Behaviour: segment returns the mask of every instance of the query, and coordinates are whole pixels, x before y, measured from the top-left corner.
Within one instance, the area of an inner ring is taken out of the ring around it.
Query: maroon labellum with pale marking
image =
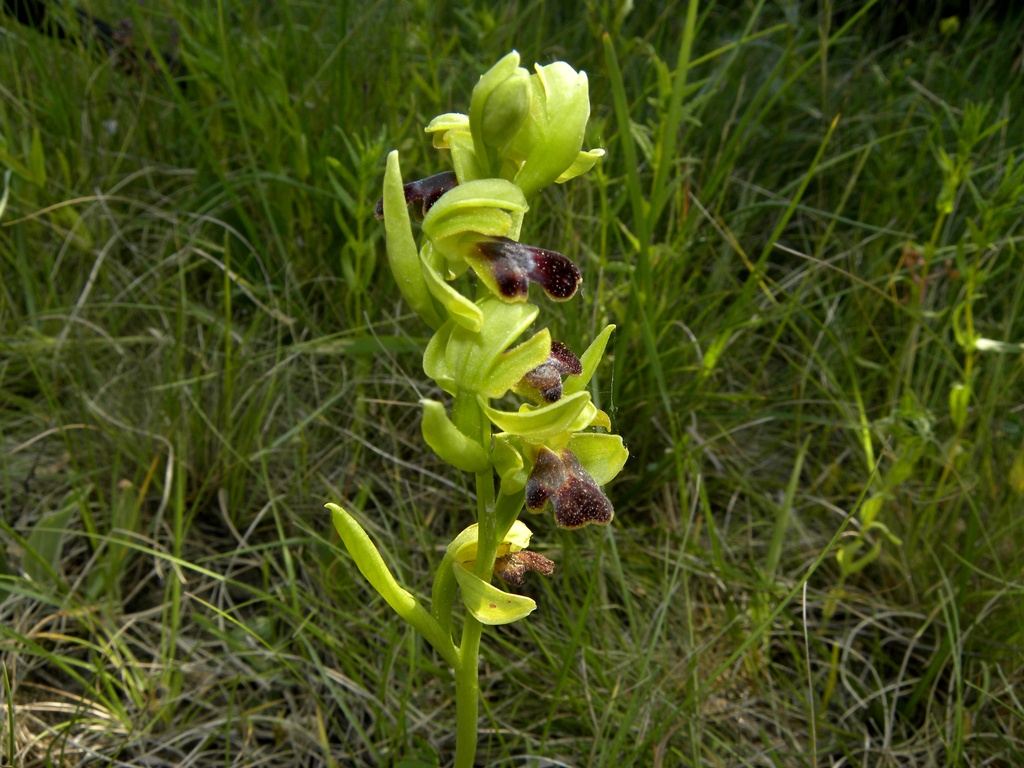
[[[481,278],[490,283],[497,294],[506,300],[521,301],[526,299],[530,282],[534,282],[541,286],[551,299],[562,301],[572,298],[582,281],[582,274],[572,261],[558,252],[524,244],[504,237],[478,241],[475,245],[476,254],[469,254],[468,258]]]
[[[605,525],[611,522],[614,511],[611,503],[573,453],[567,449],[557,452],[542,446],[534,462],[534,466],[526,485],[526,506],[533,512],[541,511],[549,500],[554,510],[555,522],[559,527],[573,529],[592,523]]]

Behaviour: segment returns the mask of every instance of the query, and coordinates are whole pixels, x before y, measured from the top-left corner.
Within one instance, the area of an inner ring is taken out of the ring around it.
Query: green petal
[[[566,431],[574,433],[582,431],[592,426],[602,426],[606,428],[611,427],[606,415],[601,411],[590,401],[584,407],[573,421],[571,422]]]
[[[476,558],[476,546],[480,536],[480,526],[475,522],[471,525],[467,525],[444,551],[446,557],[450,557],[456,562],[462,565],[471,565]],[[529,540],[534,536],[534,532],[521,520],[516,520],[509,529],[502,542],[498,547],[498,557],[503,557],[510,552],[520,552],[529,546]]]
[[[454,563],[453,570],[462,592],[464,602],[468,611],[480,622],[487,625],[499,625],[508,624],[526,617],[537,607],[535,601],[525,596],[507,593],[477,577],[463,565]]]
[[[450,558],[456,563],[469,567],[473,564],[476,558],[479,534],[479,526],[475,523],[462,530],[446,548],[446,556]],[[527,548],[532,537],[532,531],[521,520],[516,520],[512,525],[499,546],[496,553],[499,558],[511,552],[517,552]]]
[[[550,353],[551,344],[550,331],[545,328],[527,341],[500,356],[490,370],[487,377],[487,387],[479,391],[491,398],[501,397],[520,381],[529,371],[534,369],[547,360]]]
[[[567,378],[563,386],[563,395],[571,394],[582,391],[586,388],[603,356],[609,337],[616,326],[611,324],[603,329],[580,358],[583,369],[582,376]]]
[[[538,408],[525,405],[517,412],[505,412],[490,407],[483,398],[478,397],[481,407],[494,424],[504,431],[532,440],[545,440],[566,432],[590,402],[589,392],[579,392],[572,395],[564,396],[555,403]]]
[[[601,157],[605,155],[605,150],[600,148],[596,148],[588,151],[580,151],[576,159],[571,166],[558,177],[555,182],[560,184],[585,173],[591,169]]]
[[[450,132],[463,132],[468,135],[470,131],[468,116],[460,113],[445,113],[432,119],[424,131],[431,134],[434,147],[440,149],[449,149]]]
[[[490,467],[490,461],[487,453],[482,446],[461,432],[449,418],[443,405],[436,401],[423,398],[420,402],[424,409],[421,427],[424,439],[440,458],[460,470],[475,473],[483,472]]]
[[[598,486],[603,485],[611,481],[620,472],[629,456],[621,437],[617,435],[597,433],[580,433],[572,436],[567,447],[577,458]]]

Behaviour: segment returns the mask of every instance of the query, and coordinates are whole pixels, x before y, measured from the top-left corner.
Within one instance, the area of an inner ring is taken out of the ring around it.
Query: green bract
[[[443,321],[432,300],[422,272],[412,232],[410,218],[406,205],[397,150],[392,152],[388,156],[383,199],[388,259],[394,277],[404,298],[428,325],[436,329]]]
[[[445,411],[444,405],[436,401],[425,399],[419,401],[423,407],[422,432],[424,439],[440,458],[460,470],[473,473],[486,471],[490,466],[486,449],[458,430]]]

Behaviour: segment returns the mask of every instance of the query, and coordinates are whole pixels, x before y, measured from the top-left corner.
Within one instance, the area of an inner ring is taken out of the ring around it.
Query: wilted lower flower
[[[540,554],[526,550],[517,552],[512,552],[496,559],[494,570],[494,574],[504,582],[513,586],[522,586],[525,582],[525,572],[531,571],[550,576],[554,570],[554,563]]]
[[[461,532],[448,546],[446,558],[451,560],[455,576],[461,590],[466,608],[482,624],[497,625],[511,623],[525,617],[536,608],[536,602],[527,597],[505,592],[477,576],[474,571],[478,548],[479,529],[476,523]],[[511,584],[521,585],[526,569],[548,574],[553,571],[553,563],[539,555],[525,551],[533,534],[523,522],[516,520],[497,549],[494,571],[499,577]]]

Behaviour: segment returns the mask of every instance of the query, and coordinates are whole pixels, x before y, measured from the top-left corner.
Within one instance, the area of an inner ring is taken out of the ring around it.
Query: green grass
[[[578,350],[607,322],[617,323],[612,360],[598,374],[595,396],[631,449],[631,462],[608,492],[618,510],[612,529],[565,533],[534,517],[535,546],[557,562],[555,576],[526,586],[540,607],[527,621],[485,632],[480,764],[859,766],[1019,765],[1024,749],[1022,568],[1024,483],[1024,331],[1021,25],[983,10],[950,34],[926,24],[900,40],[884,40],[872,14],[829,17],[829,3],[647,3],[618,18],[613,3],[538,3],[303,3],[91,5],[109,19],[133,12],[136,39],[163,47],[175,28],[187,77],[179,88],[158,69],[125,76],[105,59],[4,22],[0,34],[0,159],[8,195],[0,219],[0,699],[0,756],[13,765],[428,765],[449,760],[454,742],[453,686],[442,661],[362,582],[331,529],[326,500],[354,507],[404,584],[423,594],[448,539],[470,521],[469,485],[422,444],[417,398],[436,394],[419,367],[426,331],[399,301],[373,215],[387,150],[398,147],[408,179],[446,169],[421,128],[436,113],[465,110],[477,75],[514,46],[528,63],[563,58],[590,75],[593,115],[587,144],[609,150],[596,171],[543,194],[522,239],[570,255],[585,273],[582,300],[545,311],[556,336]]]

